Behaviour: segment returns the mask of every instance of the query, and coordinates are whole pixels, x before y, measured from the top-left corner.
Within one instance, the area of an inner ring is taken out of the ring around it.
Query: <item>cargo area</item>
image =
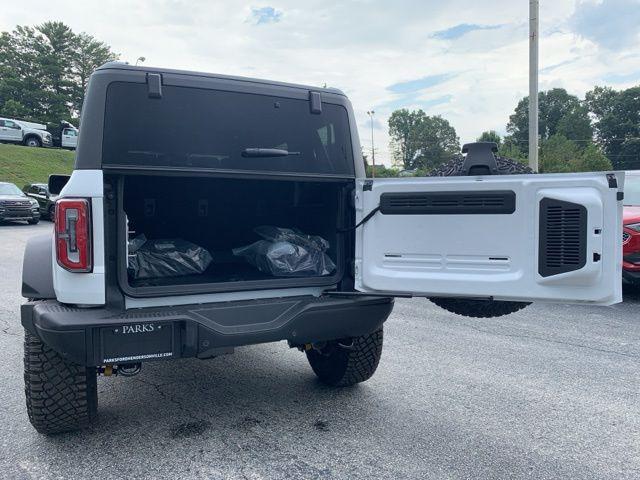
[[[353,186],[350,181],[308,181],[142,175],[130,175],[119,178],[120,207],[119,212],[120,248],[126,249],[127,265],[121,265],[120,284],[133,291],[160,292],[164,294],[211,291],[330,284],[336,283],[342,274],[345,234],[338,231],[349,225],[353,214],[347,207]],[[306,242],[301,249],[297,245],[298,234],[305,239],[312,239],[311,250],[319,243],[327,248],[324,252],[314,251],[323,262],[323,268],[290,272],[270,271],[265,267],[264,251],[288,249],[298,253],[310,250]],[[176,259],[175,247],[182,241],[189,242],[187,261],[196,260],[198,272],[167,272],[161,268],[158,275],[134,268],[147,261],[147,257],[138,257],[143,249],[156,248],[151,262]],[[297,232],[284,239],[266,239],[258,227],[266,227],[266,231]],[[256,245],[261,248],[249,248],[249,252],[256,254],[258,265],[247,256],[238,254],[239,248]],[[146,245],[137,250],[140,244]]]

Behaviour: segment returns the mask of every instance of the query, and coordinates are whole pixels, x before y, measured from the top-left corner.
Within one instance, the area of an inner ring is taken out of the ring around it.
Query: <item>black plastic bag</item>
[[[264,239],[250,245],[233,249],[233,254],[244,258],[262,272],[277,276],[317,276],[328,275],[334,272],[336,268],[335,264],[325,252],[329,247],[329,242],[319,236],[307,235],[292,229],[269,226],[259,226],[254,231]]]
[[[212,256],[206,249],[187,241],[180,239],[168,239],[146,240],[143,234],[129,241],[129,257],[128,262],[129,270],[134,279],[143,279],[180,276],[203,273],[208,267],[212,261]]]

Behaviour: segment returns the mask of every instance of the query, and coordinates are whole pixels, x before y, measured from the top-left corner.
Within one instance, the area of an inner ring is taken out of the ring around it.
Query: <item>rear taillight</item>
[[[67,270],[74,272],[90,272],[92,268],[91,235],[90,204],[87,199],[60,199],[56,202],[55,213],[56,251],[58,264]]]

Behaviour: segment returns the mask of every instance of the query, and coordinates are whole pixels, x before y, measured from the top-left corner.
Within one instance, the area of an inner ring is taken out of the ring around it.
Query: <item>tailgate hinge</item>
[[[148,98],[154,98],[158,99],[162,98],[162,75],[155,73],[146,73],[146,79],[148,87]]]
[[[310,110],[312,114],[318,114],[322,113],[322,98],[320,92],[309,91]]]

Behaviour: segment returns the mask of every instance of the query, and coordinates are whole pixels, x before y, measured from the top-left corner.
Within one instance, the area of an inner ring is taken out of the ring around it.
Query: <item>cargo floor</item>
[[[188,285],[204,283],[241,282],[279,278],[288,278],[286,277],[275,277],[269,274],[264,273],[249,264],[240,262],[234,263],[215,263],[215,261],[201,274],[188,275],[180,276],[143,279],[130,279],[130,285],[133,287],[162,286],[175,285]]]

